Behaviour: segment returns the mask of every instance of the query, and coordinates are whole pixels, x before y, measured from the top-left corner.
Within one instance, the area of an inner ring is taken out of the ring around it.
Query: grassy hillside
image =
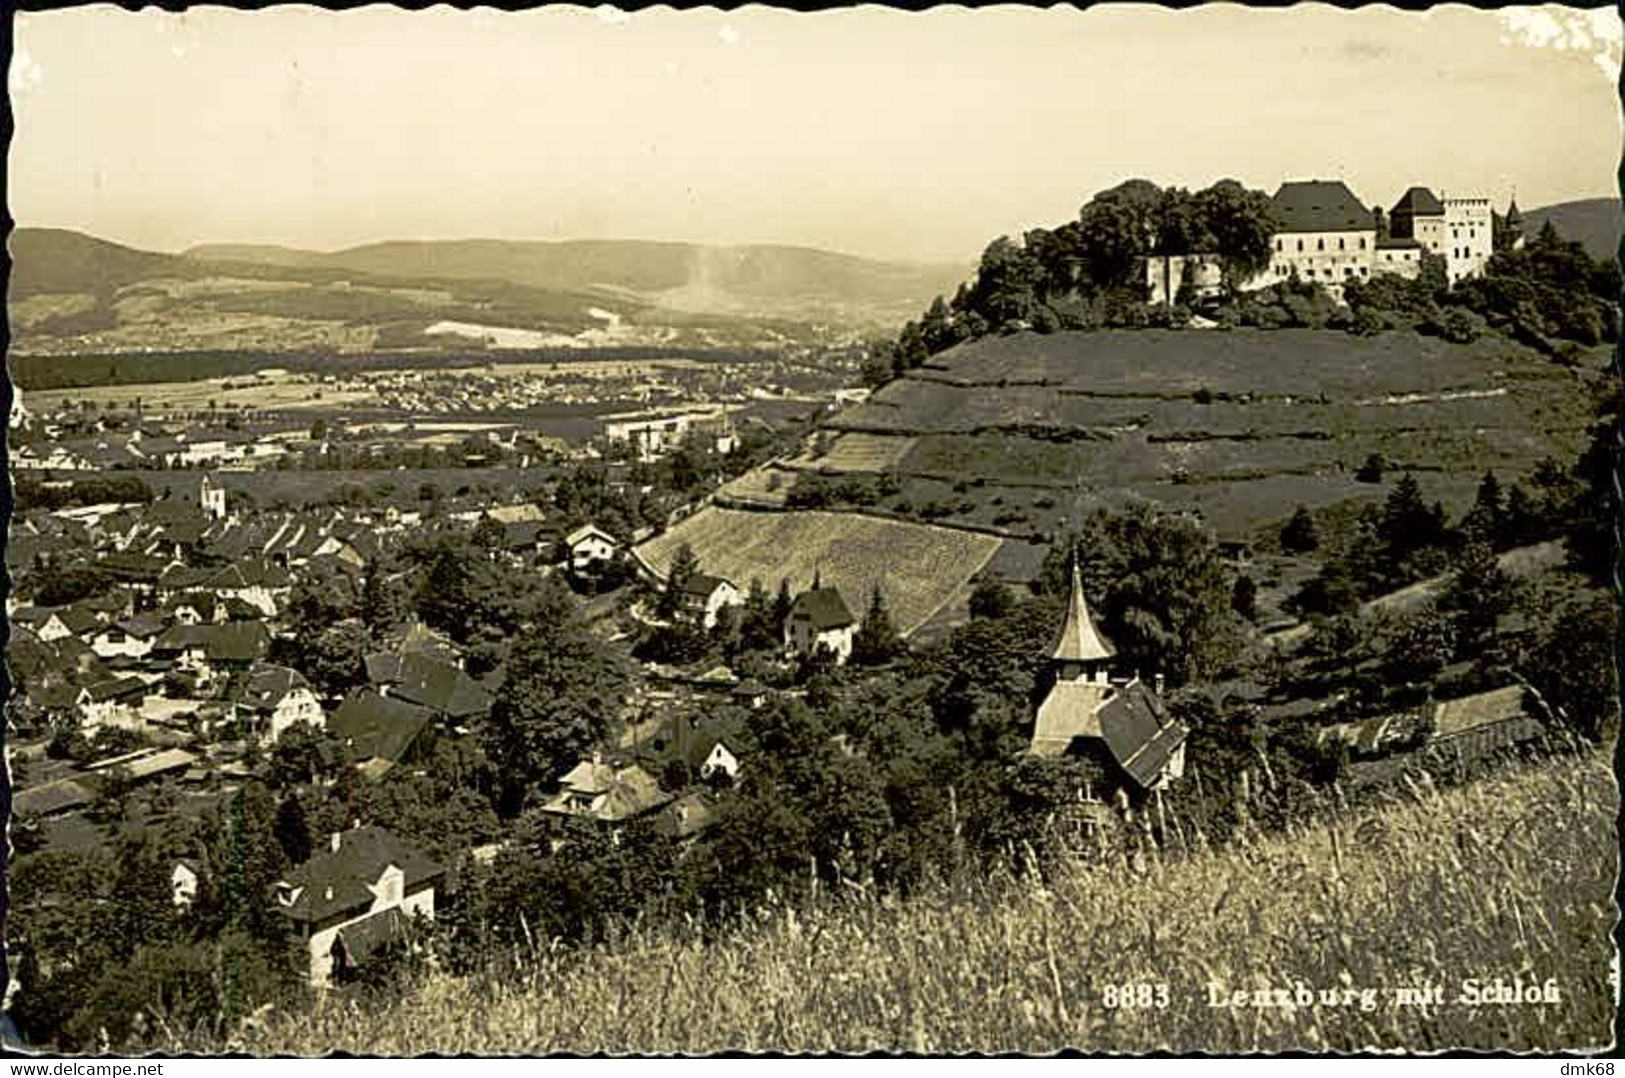
[[[808,914],[764,910],[755,926],[706,946],[687,932],[638,931],[618,943],[571,954],[541,946],[480,978],[433,975],[376,1010],[333,996],[306,1012],[270,1013],[243,1026],[225,1047],[258,1055],[370,1054],[711,1053],[725,1050],[995,1052],[1309,1051],[1489,1049],[1544,1051],[1604,1046],[1611,1038],[1614,1004],[1611,896],[1618,854],[1613,825],[1618,798],[1605,758],[1552,761],[1441,794],[1422,790],[1287,836],[1178,861],[1084,866],[1043,886],[996,877],[896,904],[848,894]],[[1211,992],[1299,987],[1353,992],[1346,1004],[1216,1007]],[[1559,1004],[1514,1006],[1467,1002],[1463,981],[1493,982],[1555,983]],[[1115,1007],[1106,1005],[1109,988],[1166,984],[1166,1006]],[[1424,1006],[1399,1004],[1394,990],[1441,985],[1442,1001]]]
[[[1525,236],[1534,237],[1548,219],[1563,237],[1581,242],[1592,257],[1601,259],[1617,257],[1621,238],[1625,233],[1625,207],[1617,197],[1571,201],[1527,211],[1525,215]]]
[[[1092,503],[1109,503],[1134,492],[1175,504],[1216,509],[1222,531],[1246,532],[1280,518],[1297,504],[1324,505],[1370,494],[1353,475],[1372,454],[1422,477],[1430,496],[1458,509],[1486,468],[1508,475],[1526,473],[1543,458],[1573,459],[1591,420],[1590,375],[1558,366],[1516,343],[1488,336],[1465,346],[1401,331],[1368,337],[1314,330],[1144,331],[1007,335],[950,348],[827,423],[842,434],[812,466],[828,471],[893,471],[907,480],[893,501],[918,509],[922,504],[952,503],[947,521],[1010,522],[1015,530],[1047,531]]]

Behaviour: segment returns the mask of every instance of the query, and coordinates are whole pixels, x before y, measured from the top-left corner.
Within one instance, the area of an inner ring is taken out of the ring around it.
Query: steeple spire
[[[1071,587],[1064,622],[1059,635],[1051,650],[1050,657],[1053,662],[1094,664],[1106,662],[1115,656],[1115,650],[1098,630],[1090,614],[1081,581],[1081,576],[1075,553],[1071,559]]]

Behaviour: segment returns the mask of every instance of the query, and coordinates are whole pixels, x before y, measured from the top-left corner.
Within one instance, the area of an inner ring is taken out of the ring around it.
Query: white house
[[[171,877],[172,900],[176,907],[185,908],[190,907],[197,894],[199,882],[199,877],[195,867],[189,860],[177,860],[172,869]]]
[[[709,779],[718,774],[725,774],[731,779],[737,779],[740,766],[740,761],[734,752],[721,740],[716,740],[698,767],[699,776],[702,780]]]
[[[1407,190],[1391,211],[1390,235],[1396,239],[1412,240],[1420,249],[1445,258],[1447,283],[1452,286],[1462,280],[1482,274],[1493,252],[1493,215],[1489,198],[1475,196],[1436,197],[1427,187],[1414,186]]]
[[[797,596],[783,627],[785,650],[796,655],[810,655],[822,647],[832,653],[837,664],[844,664],[850,657],[857,623],[837,588],[817,586]]]
[[[104,659],[117,657],[138,658],[146,656],[153,648],[164,627],[162,620],[145,614],[121,620],[113,625],[102,628],[91,640],[90,645],[95,654]]]
[[[620,551],[620,545],[613,536],[594,525],[588,524],[574,530],[565,537],[565,541],[570,569],[575,573],[591,572],[613,561]]]
[[[414,917],[434,918],[435,887],[444,876],[444,868],[382,827],[366,826],[330,835],[328,844],[276,885],[275,910],[292,921],[294,933],[308,950],[310,984],[324,988],[343,978],[381,944],[410,937]]]
[[[247,719],[255,735],[262,744],[273,744],[294,724],[303,723],[319,730],[325,728],[326,716],[311,686],[300,673],[292,669],[267,663],[255,663],[234,702],[240,716]]]
[[[140,707],[146,695],[146,683],[138,677],[122,677],[83,687],[75,701],[82,726],[87,732],[107,725],[134,729],[141,724]]]
[[[743,607],[744,597],[732,582],[724,578],[695,573],[682,585],[678,607],[706,630],[714,628],[723,610],[729,607]]]

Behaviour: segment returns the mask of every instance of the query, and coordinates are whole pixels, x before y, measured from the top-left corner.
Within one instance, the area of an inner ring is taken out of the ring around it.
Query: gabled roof
[[[129,636],[139,639],[153,639],[160,635],[165,629],[167,622],[152,612],[142,612],[119,621],[115,625]]]
[[[1036,756],[1056,756],[1068,752],[1078,739],[1095,740],[1103,744],[1109,757],[1141,788],[1153,787],[1167,763],[1186,738],[1186,728],[1169,714],[1157,694],[1138,680],[1119,687],[1097,682],[1058,681],[1038,710],[1031,747]]]
[[[1420,186],[1411,186],[1392,207],[1391,216],[1443,216],[1445,211],[1443,204],[1428,188]]]
[[[1070,590],[1063,624],[1050,651],[1052,661],[1077,662],[1098,662],[1111,659],[1117,653],[1109,641],[1100,633],[1091,616],[1083,590],[1080,571],[1075,561],[1071,568]]]
[[[268,651],[270,639],[267,629],[259,621],[242,621],[222,624],[175,625],[159,637],[154,649],[161,651],[180,651],[200,648],[209,660],[224,662],[249,662],[263,657]]]
[[[1517,685],[1513,685],[1467,697],[1438,703],[1434,715],[1434,738],[1445,738],[1461,735],[1484,726],[1523,719],[1527,714],[1524,704],[1524,689]]]
[[[358,689],[350,694],[328,721],[329,732],[347,743],[354,759],[380,758],[398,761],[433,720],[433,711],[406,701],[383,696],[373,689]]]
[[[602,529],[594,525],[588,524],[579,527],[566,535],[565,544],[570,547],[574,547],[590,537],[595,536],[602,538],[612,544],[619,545],[614,537]]]
[[[789,621],[809,623],[814,631],[820,632],[854,625],[856,620],[836,587],[819,587],[803,592],[795,598],[789,617]]]
[[[258,711],[272,711],[291,693],[299,689],[310,690],[310,685],[302,674],[293,669],[268,663],[256,662],[241,687],[236,701],[241,705]]]
[[[1354,195],[1343,182],[1314,180],[1284,182],[1272,198],[1272,210],[1278,232],[1288,233],[1354,231],[1375,230],[1374,216]]]
[[[42,817],[84,806],[93,800],[93,794],[85,785],[71,778],[64,778],[27,788],[15,793],[12,800],[13,811],[21,815]]]
[[[140,677],[125,676],[89,685],[82,691],[87,694],[92,702],[105,702],[145,694],[146,684]]]
[[[1156,693],[1137,680],[1121,688],[1100,708],[1099,717],[1104,741],[1113,758],[1136,783],[1145,789],[1154,785],[1168,761],[1183,742],[1187,732],[1184,726],[1171,716]]]
[[[697,598],[708,599],[716,589],[724,585],[733,586],[731,582],[721,577],[696,573],[691,575],[684,585],[680,590],[685,595]]]
[[[660,789],[657,781],[642,768],[635,764],[619,769],[602,761],[584,760],[575,767],[560,781],[564,788],[541,808],[546,812],[563,815],[585,815],[605,822],[614,822],[637,816],[667,803],[673,798]],[[603,802],[589,812],[583,812],[572,803],[572,795],[603,796]]]
[[[492,697],[461,669],[424,653],[406,653],[401,659],[398,670],[398,681],[391,690],[391,695],[415,704],[430,708],[454,719],[466,718],[489,711],[494,701]]]
[[[278,906],[281,913],[297,921],[319,922],[337,914],[361,911],[372,904],[375,896],[370,888],[391,864],[403,871],[406,890],[442,876],[444,869],[427,855],[380,826],[365,826],[339,833],[337,850],[326,844],[304,864],[288,873],[283,882],[299,892],[292,904]]]

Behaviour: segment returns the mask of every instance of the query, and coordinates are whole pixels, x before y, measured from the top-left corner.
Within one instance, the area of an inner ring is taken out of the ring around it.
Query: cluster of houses
[[[1448,285],[1482,274],[1495,248],[1495,219],[1489,199],[1475,195],[1438,196],[1422,185],[1409,188],[1388,212],[1367,207],[1342,181],[1311,180],[1283,182],[1270,201],[1275,230],[1270,241],[1270,259],[1263,270],[1240,285],[1243,291],[1253,291],[1295,279],[1323,284],[1334,297],[1341,297],[1342,285],[1388,274],[1414,280],[1420,273],[1423,253],[1443,257]],[[1172,303],[1188,277],[1197,296],[1216,294],[1221,286],[1222,259],[1215,253],[1194,252],[1182,255],[1152,256],[1144,260],[1145,283],[1153,303]],[[1513,200],[1503,220],[1511,247],[1522,245],[1522,216]]]
[[[343,697],[324,698],[300,671],[271,662],[273,637],[282,631],[294,583],[303,573],[361,574],[390,539],[413,528],[399,516],[333,510],[303,514],[234,512],[222,488],[205,475],[194,499],[26,515],[14,523],[13,570],[90,568],[117,583],[102,593],[65,606],[12,605],[10,728],[25,735],[67,727],[91,734],[111,727],[139,734],[144,748],[84,764],[33,753],[13,807],[46,845],[102,842],[86,816],[108,789],[171,782],[196,804],[225,795],[254,773],[249,760],[299,729],[326,732],[319,749],[371,779],[426,764],[438,738],[468,735],[491,711],[500,693],[500,672],[474,677],[451,641],[419,623],[405,622],[378,642]],[[688,841],[714,823],[722,791],[750,767],[748,724],[771,690],[720,669],[697,677],[651,670],[622,717],[618,736],[570,766],[538,805],[545,816],[615,827],[646,819],[675,842]],[[1094,619],[1075,565],[1063,624],[1046,657],[1054,683],[1032,717],[1031,754],[1088,760],[1099,785],[1079,791],[1085,809],[1107,812],[1096,792],[1115,791],[1119,802],[1153,799],[1184,774],[1187,730],[1162,701],[1160,677],[1145,681],[1128,669]],[[414,917],[432,917],[447,868],[383,828],[369,825],[335,833],[267,897],[308,949],[312,984],[335,984],[383,942],[410,939]],[[612,534],[589,524],[557,538],[534,505],[475,512],[482,527],[497,526],[513,563],[588,578],[618,564],[660,587],[670,584]],[[784,655],[850,660],[859,624],[841,591],[818,582],[793,597],[781,629]],[[1529,729],[1520,704],[1505,693],[1440,705],[1429,726],[1433,740],[1525,737]],[[677,617],[708,630],[745,599],[733,581],[695,572],[678,585]],[[1386,745],[1403,723],[1333,729],[1359,752]],[[178,858],[171,879],[177,906],[194,901],[205,866]]]

